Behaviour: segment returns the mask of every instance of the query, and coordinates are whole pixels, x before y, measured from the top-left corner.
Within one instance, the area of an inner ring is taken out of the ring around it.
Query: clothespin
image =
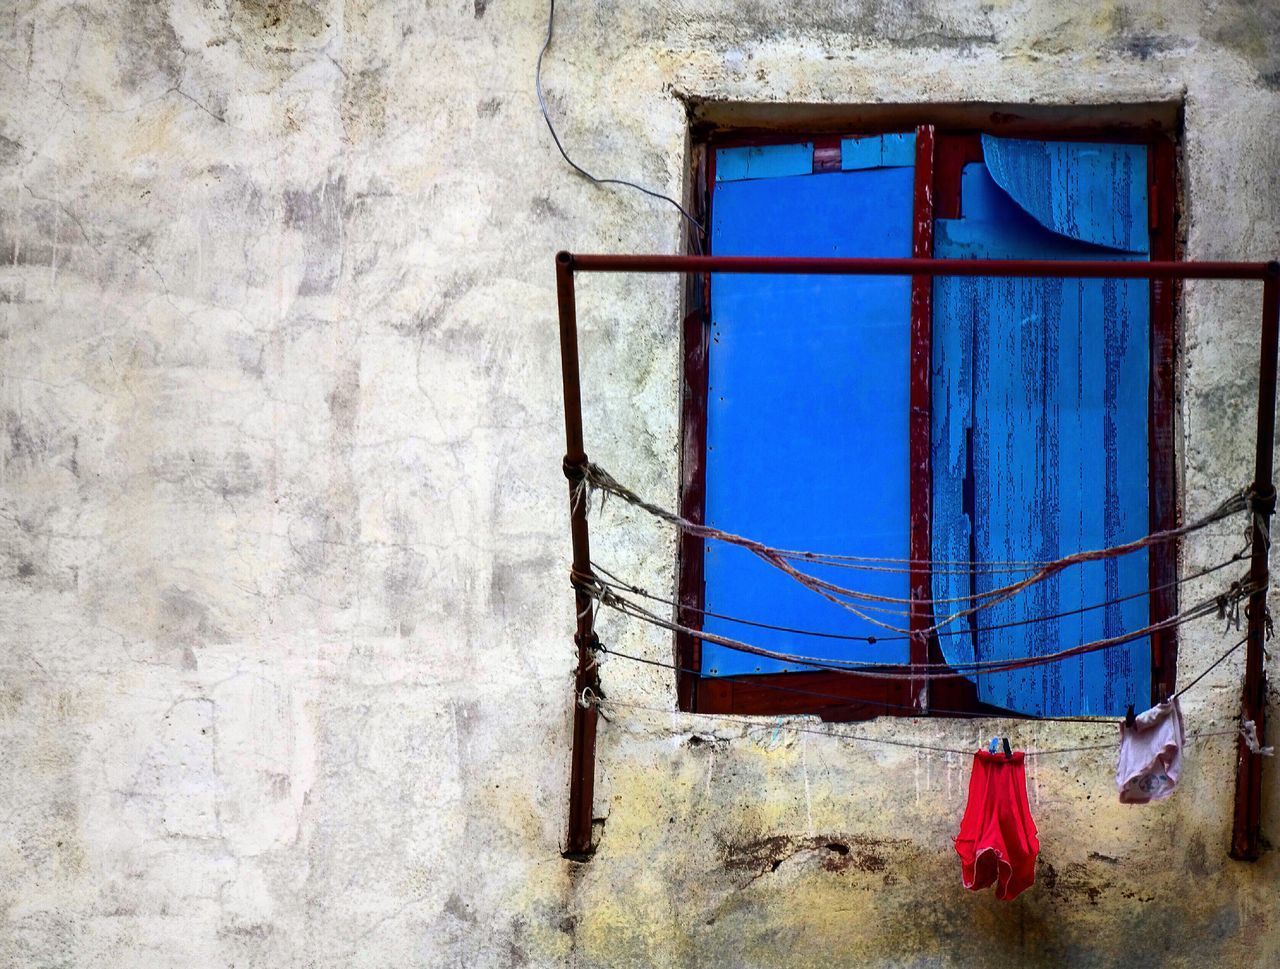
[[[988,749],[989,754],[994,755],[996,754],[999,744],[999,737],[993,737],[990,741]]]
[[[1004,753],[1007,760],[1012,760],[1012,752],[1009,740],[1007,737],[1002,738]]]
[[[1129,729],[1133,729],[1136,724],[1135,710],[1133,704],[1128,704],[1125,720],[1125,726]]]

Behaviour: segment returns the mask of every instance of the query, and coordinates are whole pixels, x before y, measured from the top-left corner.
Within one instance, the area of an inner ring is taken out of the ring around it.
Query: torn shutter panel
[[[985,163],[992,178],[1018,205],[1048,229],[1075,240],[1133,253],[1149,253],[1147,194],[1147,149],[1140,145],[1039,141],[982,136]]]
[[[972,559],[973,524],[970,509],[969,453],[972,442],[973,398],[972,364],[974,319],[979,305],[976,289],[992,281],[937,276],[934,286],[932,341],[932,427],[932,557],[935,561],[932,581],[935,622],[965,607],[972,591],[964,563]],[[958,634],[970,628],[970,622],[962,620],[945,628],[940,639],[945,660],[954,663],[975,660],[974,636]],[[956,254],[935,234],[935,256],[942,258]],[[948,223],[939,221],[938,228]]]
[[[1143,281],[939,278],[934,288],[934,558],[1039,561],[1137,538],[1148,531],[1147,396],[1149,383],[1148,286]],[[1144,626],[1148,620],[1146,552],[1077,567],[973,618],[979,631],[939,638],[945,658],[953,662],[1037,655]],[[1033,715],[1119,714],[1129,702],[1143,703],[1150,693],[1149,640],[1145,639],[1060,663],[975,677],[981,701]],[[934,252],[941,258],[1135,259],[1046,228],[1035,214],[1024,211],[979,163],[963,170],[961,219],[937,221]],[[936,599],[981,594],[1015,579],[1017,574],[946,575],[940,569],[933,580]],[[1096,212],[1081,212],[1061,226],[1099,225],[1107,220]],[[1022,185],[1019,191],[1032,202],[1053,195],[1052,187]],[[1097,191],[1076,195],[1076,205],[1101,205]],[[1067,186],[1080,181],[1060,166],[1052,176]],[[1129,595],[1135,598],[1108,607],[1079,611],[1084,607]],[[1065,613],[1048,622],[1026,620]],[[955,609],[938,604],[939,616]],[[1061,201],[1046,207],[1061,212]]]

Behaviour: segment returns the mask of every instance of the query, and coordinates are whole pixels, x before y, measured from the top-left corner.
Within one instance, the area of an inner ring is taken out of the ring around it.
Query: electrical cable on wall
[[[574,161],[567,152],[552,122],[542,86],[542,64],[553,38],[555,10],[555,0],[550,0],[546,38],[539,54],[535,72],[535,88],[542,115],[557,149],[567,164],[580,175],[597,185],[617,185],[631,188],[648,196],[668,203],[676,208],[695,230],[695,246],[700,250],[697,241],[705,232],[703,225],[676,200],[662,193],[625,179],[597,177]]]

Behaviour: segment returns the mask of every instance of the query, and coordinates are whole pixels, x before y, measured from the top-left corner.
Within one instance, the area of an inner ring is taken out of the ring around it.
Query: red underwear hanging
[[[977,891],[995,884],[996,897],[1003,900],[1013,899],[1032,884],[1039,842],[1027,799],[1023,751],[1014,751],[1011,757],[980,750],[975,754],[970,782],[968,800],[955,846],[962,862],[962,877],[965,888]]]

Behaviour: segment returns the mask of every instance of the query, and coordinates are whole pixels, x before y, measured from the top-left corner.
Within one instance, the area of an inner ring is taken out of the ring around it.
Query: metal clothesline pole
[[[1242,716],[1255,722],[1260,746],[1265,745],[1266,675],[1263,660],[1267,624],[1267,586],[1269,579],[1270,523],[1275,509],[1275,491],[1272,479],[1277,381],[1277,351],[1280,340],[1280,265],[1271,262],[1264,280],[1260,352],[1254,487],[1254,528],[1252,534],[1250,578],[1255,590],[1249,599],[1246,655],[1242,702]],[[1237,745],[1237,776],[1230,857],[1248,861],[1257,860],[1261,852],[1262,754],[1250,750],[1242,735]]]
[[[1001,277],[1038,278],[1203,279],[1263,281],[1263,296],[1253,500],[1255,531],[1251,555],[1248,633],[1242,711],[1256,726],[1259,746],[1265,745],[1266,686],[1263,647],[1267,626],[1267,595],[1270,522],[1274,510],[1273,459],[1278,350],[1280,346],[1280,262],[1122,262],[1100,261],[892,259],[573,254],[560,251],[555,258],[567,451],[562,466],[569,481],[571,537],[575,573],[592,577],[586,503],[579,490],[588,463],[584,447],[574,279],[575,272],[632,273],[721,273]],[[575,593],[577,618],[573,732],[566,856],[586,858],[591,854],[597,707],[580,702],[585,690],[600,693],[593,653],[595,638],[591,600],[580,584]],[[1231,857],[1255,861],[1260,853],[1262,761],[1241,739],[1239,744]]]
[[[1061,260],[983,260],[923,258],[850,258],[638,255],[614,254],[561,254],[556,259],[567,259],[574,272],[637,273],[681,273],[792,274],[1054,278],[1177,279],[1265,280],[1269,274],[1271,262],[1171,261],[1134,262]]]
[[[595,748],[598,713],[596,705],[582,702],[586,689],[598,693],[598,671],[593,661],[594,631],[593,602],[583,589],[575,592],[577,664],[574,687],[574,709],[570,775],[571,783],[566,854],[572,856],[590,855],[592,844]],[[556,259],[556,272],[564,398],[566,445],[563,469],[569,481],[570,523],[574,571],[580,574],[592,575],[587,515],[587,498],[581,488],[587,465],[587,456],[584,449],[573,265],[568,253],[560,253]]]

